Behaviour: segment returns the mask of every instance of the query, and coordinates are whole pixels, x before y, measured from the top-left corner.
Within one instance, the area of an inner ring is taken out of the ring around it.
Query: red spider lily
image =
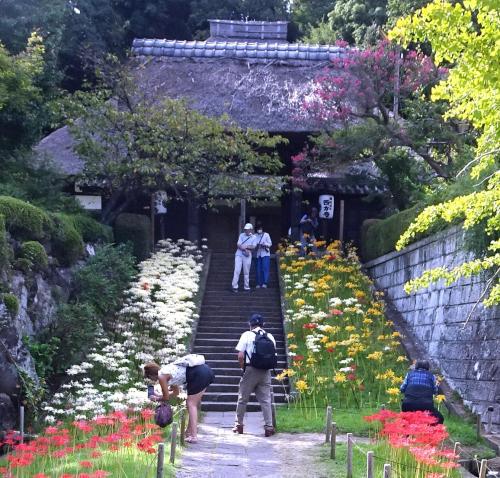
[[[153,417],[155,413],[153,410],[147,408],[142,410],[141,411],[140,413],[143,419],[147,420]]]
[[[59,431],[58,427],[50,426],[44,430],[44,434],[48,435],[52,435],[58,433]]]
[[[370,416],[365,416],[364,419],[365,421],[370,422],[379,421],[383,424],[388,420],[396,418],[399,414],[390,410],[382,410]]]
[[[308,324],[304,324],[303,327],[305,329],[316,329],[318,326],[318,324],[314,323],[306,323]]]
[[[97,451],[93,451],[90,456],[93,458],[99,458],[103,455],[102,454],[101,452],[96,450]]]
[[[83,460],[85,461],[80,461],[79,464],[82,468],[92,468],[93,464],[92,462],[88,460]]]
[[[331,309],[330,311],[330,315],[335,316],[342,315],[343,313],[344,312],[338,309]]]
[[[434,472],[426,474],[425,478],[445,478],[445,475],[441,473],[435,473]]]
[[[304,356],[302,355],[297,355],[293,357],[293,361],[295,362],[299,362],[304,360]]]
[[[107,477],[111,475],[111,473],[104,470],[97,470],[92,473],[92,478],[103,478]]]
[[[353,373],[351,373],[347,375],[347,380],[351,381],[355,381],[356,379],[356,375]]]
[[[43,473],[38,473],[34,475],[33,474],[33,478],[50,478],[49,476]]]
[[[87,422],[83,420],[78,421],[73,422],[74,427],[86,433],[90,433],[93,429],[93,427]]]
[[[328,348],[325,350],[329,353],[332,353],[336,350],[332,347]]]

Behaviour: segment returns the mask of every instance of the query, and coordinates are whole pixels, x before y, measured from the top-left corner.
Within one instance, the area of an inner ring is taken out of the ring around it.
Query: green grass
[[[342,478],[346,476],[347,466],[347,445],[344,443],[338,443],[336,447],[336,455],[334,460],[330,459],[330,446],[326,444],[321,448],[320,455],[320,459],[326,466],[330,476],[337,478]],[[360,452],[358,448],[353,449],[353,476],[358,478],[366,476],[366,459],[364,454]],[[360,444],[359,446],[365,453],[371,449],[369,445],[364,444]]]

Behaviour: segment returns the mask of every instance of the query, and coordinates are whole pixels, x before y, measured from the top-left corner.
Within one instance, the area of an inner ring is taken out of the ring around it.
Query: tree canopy
[[[500,304],[500,285],[498,279],[500,271],[500,151],[498,147],[500,138],[500,92],[498,88],[500,81],[500,70],[499,66],[500,46],[498,35],[500,28],[500,16],[497,3],[493,0],[466,0],[460,3],[445,2],[436,0],[411,16],[399,20],[389,35],[403,43],[427,41],[431,44],[436,64],[452,65],[446,78],[433,88],[432,97],[435,101],[444,99],[449,102],[448,117],[454,117],[471,123],[479,133],[476,156],[459,174],[469,174],[476,182],[476,191],[430,207],[425,209],[401,237],[397,245],[399,249],[407,245],[418,232],[426,231],[439,220],[452,221],[461,219],[466,230],[480,226],[488,238],[489,243],[485,251],[474,260],[465,263],[450,270],[443,268],[426,271],[421,278],[416,279],[407,285],[408,290],[424,287],[437,280],[445,279],[449,284],[461,277],[489,271],[491,276],[483,296],[486,305]]]

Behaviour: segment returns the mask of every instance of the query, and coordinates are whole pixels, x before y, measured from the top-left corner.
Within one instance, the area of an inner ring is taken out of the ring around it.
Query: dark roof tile
[[[187,41],[152,39],[134,39],[132,52],[137,56],[176,57],[195,57],[202,58],[225,57],[291,60],[320,61],[325,61],[337,56],[343,55],[346,49],[332,45],[293,44],[272,42],[274,43],[211,41]]]

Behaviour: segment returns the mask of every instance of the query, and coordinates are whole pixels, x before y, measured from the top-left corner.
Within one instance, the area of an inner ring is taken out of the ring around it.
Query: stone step
[[[230,412],[236,412],[236,403],[229,403],[213,402],[202,400],[201,405],[201,411],[209,411]],[[249,403],[247,406],[247,412],[256,412],[261,411],[260,405],[257,403]]]
[[[208,391],[204,394],[203,398],[211,402],[236,403],[238,399],[238,392],[232,393],[233,392],[228,392],[212,393],[209,388]],[[275,403],[286,403],[286,399],[285,394],[282,393],[274,394]],[[252,394],[250,398],[249,402],[252,403],[258,402],[254,394]]]
[[[193,347],[193,353],[201,354],[204,355],[212,353],[223,353],[228,354],[234,357],[238,356],[237,355],[237,351],[235,349],[236,342],[232,344],[234,345],[226,346],[211,345],[203,346],[197,346]],[[284,347],[276,347],[278,353],[284,355],[285,348]]]
[[[205,360],[210,363],[218,363],[221,361],[233,361],[237,364],[237,355],[235,351],[231,352],[212,352],[204,353]],[[278,362],[285,362],[286,357],[284,348],[281,350],[277,349]],[[194,352],[198,353],[197,351]]]
[[[216,383],[211,384],[207,392],[205,392],[210,394],[214,393],[238,393],[239,382],[231,384],[214,384]],[[272,390],[276,396],[276,394],[283,394],[284,390],[282,386],[278,384],[272,384]]]
[[[246,323],[250,315],[250,311],[241,312],[237,314],[228,314],[221,310],[219,313],[213,312],[209,314],[203,311],[200,317],[200,321],[220,322],[221,325],[227,325],[231,323]],[[271,314],[262,314],[267,324],[268,323],[273,322],[273,323],[282,324],[282,318],[280,313],[276,312]]]
[[[217,384],[225,384],[238,385],[241,378],[242,372],[240,368],[239,374],[235,375],[215,375],[215,382],[210,386],[214,386]],[[280,386],[283,390],[282,382],[275,379],[272,372],[271,380],[273,385]],[[283,383],[284,383],[287,387],[288,383],[286,379]]]
[[[198,340],[199,339],[225,339],[238,341],[241,336],[241,332],[236,330],[222,330],[221,328],[220,332],[197,332],[196,336]],[[272,334],[277,343],[279,341],[284,342],[284,337],[283,333],[279,333],[275,334]]]
[[[197,331],[198,333],[207,332],[219,332],[223,330],[227,332],[231,332],[242,333],[249,329],[248,327],[244,327],[244,325],[240,323],[234,324],[229,323],[225,323],[222,325],[213,325],[210,321],[202,322],[200,321],[198,325]],[[283,328],[281,324],[275,323],[277,324],[270,324],[265,327],[266,331],[271,333],[274,335],[279,333],[283,333]]]
[[[215,361],[206,360],[206,362],[213,370],[226,369],[234,370],[235,366],[238,363],[234,359],[230,360],[219,359]],[[286,362],[283,357],[278,357],[278,363],[276,368],[279,369],[286,367]]]
[[[229,347],[235,347],[238,341],[239,340],[225,339],[204,339],[196,338],[194,345],[195,347],[200,346],[204,346],[219,345]],[[284,348],[284,342],[277,340],[276,343],[276,348]]]

